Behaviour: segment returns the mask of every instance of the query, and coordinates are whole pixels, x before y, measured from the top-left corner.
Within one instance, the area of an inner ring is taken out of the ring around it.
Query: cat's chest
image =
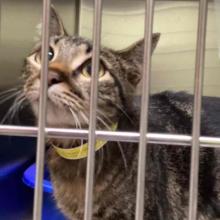
[[[57,152],[52,151],[49,158],[48,163],[53,184],[54,188],[54,195],[57,202],[58,208],[62,210],[68,218],[72,220],[77,219],[83,219],[84,212],[85,186],[85,174],[77,175],[77,169],[85,170],[86,166],[86,163],[77,163],[69,161],[64,161],[55,153]],[[107,216],[114,216],[118,214],[115,209],[115,203],[118,202],[118,208],[122,204],[124,204],[123,199],[126,194],[127,201],[127,205],[134,199],[129,196],[134,194],[129,192],[134,188],[132,182],[132,178],[129,178],[128,173],[123,172],[123,169],[119,166],[113,166],[113,163],[108,169],[104,169],[102,174],[95,178],[94,191],[93,198],[94,204],[93,208],[94,212],[94,217],[97,216],[105,216],[105,219],[108,219]],[[117,165],[117,160],[115,160],[115,164]]]
[[[98,220],[103,219],[112,219],[112,217],[116,217],[113,219],[130,219],[134,212],[134,202],[135,198],[134,187],[131,187],[133,183],[126,178],[125,181],[123,176],[118,174],[114,176],[112,174],[106,175],[106,176],[101,183],[95,183],[94,187],[93,200],[93,217]],[[53,180],[54,190],[54,195],[57,202],[57,205],[68,218],[72,220],[79,220],[83,219],[84,214],[85,196],[85,179],[74,179],[74,181],[65,182],[60,180],[56,178]],[[119,210],[127,210],[123,215]]]

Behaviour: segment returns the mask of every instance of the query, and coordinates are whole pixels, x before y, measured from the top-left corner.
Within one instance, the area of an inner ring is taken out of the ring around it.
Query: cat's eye
[[[48,56],[48,60],[51,61],[54,57],[54,51],[52,47],[49,47]],[[37,54],[36,52],[35,59],[38,63],[39,62],[41,61],[41,54],[40,50]]]
[[[54,51],[52,47],[49,47],[48,56],[48,60],[51,61],[53,59],[54,55]]]
[[[85,66],[83,68],[81,72],[82,75],[87,78],[91,77],[92,72],[91,63],[90,63]],[[105,73],[105,71],[103,66],[100,62],[99,71],[99,78],[103,76]]]

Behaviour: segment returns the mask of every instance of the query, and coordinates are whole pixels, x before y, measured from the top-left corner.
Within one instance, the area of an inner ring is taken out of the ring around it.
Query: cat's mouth
[[[52,127],[65,128],[84,129],[88,129],[88,124],[89,120],[88,113],[87,113],[82,109],[78,109],[76,105],[71,107],[67,104],[66,103],[59,100],[55,100],[48,97],[47,102],[47,120],[46,122],[47,126]],[[32,107],[32,109],[37,120],[39,113],[39,97],[37,97],[36,91],[29,97],[28,95],[27,97]]]

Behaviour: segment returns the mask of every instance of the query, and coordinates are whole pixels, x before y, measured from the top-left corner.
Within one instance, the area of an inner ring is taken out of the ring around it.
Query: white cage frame
[[[97,80],[98,72],[101,31],[102,9],[102,0],[94,0],[93,42],[92,67],[91,97],[90,110],[90,121],[89,130],[69,129],[47,128],[45,122],[46,117],[47,91],[48,54],[49,38],[50,8],[51,0],[43,0],[42,50],[42,73],[38,127],[0,125],[0,135],[5,135],[37,137],[37,155],[36,164],[37,168],[36,177],[36,184],[34,196],[34,203],[33,220],[41,220],[42,206],[42,186],[44,165],[45,147],[45,137],[68,138],[79,138],[88,139],[89,149],[87,165],[86,186],[85,209],[84,220],[92,220],[92,215],[94,160],[94,147],[95,139],[98,138],[114,141],[129,142],[139,142],[138,180],[137,183],[136,209],[136,220],[143,220],[144,212],[144,193],[145,184],[146,144],[149,143],[171,145],[192,146],[191,151],[190,192],[188,220],[196,220],[197,212],[198,179],[199,163],[199,147],[220,147],[220,138],[208,137],[204,137],[200,136],[200,123],[203,81],[205,52],[205,46],[207,19],[207,14],[208,0],[199,0],[199,6],[198,25],[195,68],[193,126],[192,135],[181,135],[153,133],[148,133],[147,129],[148,115],[149,89],[151,62],[151,42],[154,8],[154,0],[145,0],[145,38],[143,78],[140,123],[140,132],[123,132],[101,131],[96,131],[96,112],[97,90]],[[80,1],[78,0],[76,6],[76,12],[80,5]],[[80,26],[76,25],[75,32],[78,32]],[[78,23],[79,16],[76,19]]]

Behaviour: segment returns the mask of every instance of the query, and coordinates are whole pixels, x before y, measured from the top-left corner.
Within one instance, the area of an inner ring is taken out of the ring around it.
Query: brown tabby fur
[[[82,73],[84,66],[88,66],[91,58],[92,45],[90,41],[82,38],[69,36],[65,30],[60,19],[54,9],[52,9],[51,22],[50,45],[53,49],[54,55],[49,63],[47,126],[54,127],[88,128],[90,83],[90,77],[85,77]],[[118,130],[137,130],[139,118],[139,102],[135,101],[134,96],[136,87],[141,79],[143,52],[143,41],[139,41],[126,50],[117,52],[107,48],[101,48],[100,62],[106,72],[99,79],[97,122],[99,129],[109,129],[112,123],[118,122]],[[190,149],[186,147],[177,147],[158,145],[149,145],[148,150],[146,174],[145,209],[144,220],[187,220],[188,204],[189,168]],[[96,153],[95,184],[94,188],[93,219],[100,220],[134,220],[137,171],[137,155],[138,149],[136,144],[110,142]],[[51,146],[48,153],[48,164],[54,189],[54,195],[58,206],[68,219],[75,220],[83,220],[84,208],[86,159],[76,160],[67,160],[60,157]],[[176,99],[175,94],[167,92],[151,96],[149,131],[177,133],[191,133],[192,98],[180,93]],[[218,154],[213,150],[202,149],[200,156],[201,161],[200,178],[198,220],[217,220],[219,191]],[[40,62],[40,43],[34,49],[31,55],[27,57],[25,65],[25,75],[24,92],[37,118],[38,108],[40,73],[41,69]],[[52,139],[48,141],[65,148],[74,147],[81,140],[56,140]],[[155,48],[160,34],[153,34],[152,41],[152,52]],[[208,125],[204,133],[212,132]]]

